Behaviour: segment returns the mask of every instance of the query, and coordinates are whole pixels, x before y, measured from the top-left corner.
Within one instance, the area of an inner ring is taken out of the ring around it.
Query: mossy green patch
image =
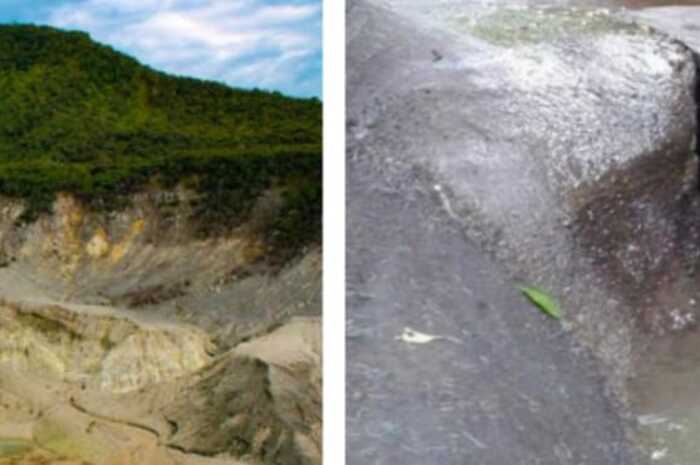
[[[99,437],[93,437],[81,430],[75,425],[61,424],[61,422],[50,420],[45,420],[37,425],[34,432],[36,442],[41,449],[52,453],[58,456],[74,459],[80,459],[88,461],[95,461],[100,463],[114,451],[110,448],[108,443]]]
[[[32,450],[34,447],[32,443],[28,441],[19,439],[6,439],[0,438],[0,458],[6,457],[10,457],[24,454]]]
[[[562,38],[586,35],[595,35],[609,32],[636,33],[641,32],[641,28],[633,23],[627,22],[615,17],[604,11],[580,9],[550,8],[502,8],[486,15],[475,17],[459,17],[454,20],[455,27],[469,32],[482,39],[495,44],[505,46],[514,46],[524,44],[531,44],[555,40]]]

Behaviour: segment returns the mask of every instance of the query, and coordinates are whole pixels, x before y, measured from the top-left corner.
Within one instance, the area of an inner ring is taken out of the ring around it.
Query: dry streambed
[[[297,318],[274,331],[215,357],[207,354],[211,347],[207,337],[198,329],[181,326],[144,324],[114,312],[64,308],[56,306],[2,304],[1,309],[0,341],[0,435],[11,439],[0,441],[1,463],[42,463],[49,455],[96,464],[283,463],[316,463],[320,458],[320,325],[315,318]]]

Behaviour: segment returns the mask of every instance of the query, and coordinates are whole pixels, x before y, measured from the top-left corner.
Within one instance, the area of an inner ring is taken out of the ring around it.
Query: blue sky
[[[135,57],[145,64],[171,73],[221,81],[237,87],[255,87],[279,91],[294,96],[322,96],[321,0],[0,0],[0,22],[28,22],[86,31],[97,41],[108,44]]]

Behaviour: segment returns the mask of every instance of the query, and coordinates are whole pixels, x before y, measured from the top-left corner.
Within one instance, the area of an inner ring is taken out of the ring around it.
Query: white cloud
[[[135,56],[149,65],[171,72],[225,81],[235,86],[273,88],[300,95],[320,95],[320,75],[319,64],[321,49],[321,0],[289,0],[283,3],[272,3],[268,0],[85,0],[79,3],[66,4],[51,11],[48,22],[59,27],[87,30],[97,40],[108,43]]]
[[[313,16],[318,13],[320,9],[320,5],[306,4],[308,5],[286,5],[266,6],[259,9],[253,17],[254,21],[258,21],[272,23],[279,23],[283,24],[292,21],[296,21],[306,19]]]

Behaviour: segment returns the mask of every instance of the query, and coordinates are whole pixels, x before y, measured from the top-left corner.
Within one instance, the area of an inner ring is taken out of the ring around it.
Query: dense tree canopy
[[[24,219],[31,220],[39,213],[48,210],[57,191],[68,191],[80,196],[96,208],[115,208],[146,183],[158,182],[167,187],[183,181],[202,193],[198,211],[224,226],[245,216],[257,196],[268,187],[280,188],[286,201],[282,216],[277,220],[275,236],[291,243],[302,243],[319,238],[321,199],[321,103],[316,99],[294,99],[275,93],[235,89],[217,83],[168,75],[139,64],[136,60],[91,40],[88,34],[35,26],[9,25],[0,28],[0,194],[26,198],[30,206]]]

